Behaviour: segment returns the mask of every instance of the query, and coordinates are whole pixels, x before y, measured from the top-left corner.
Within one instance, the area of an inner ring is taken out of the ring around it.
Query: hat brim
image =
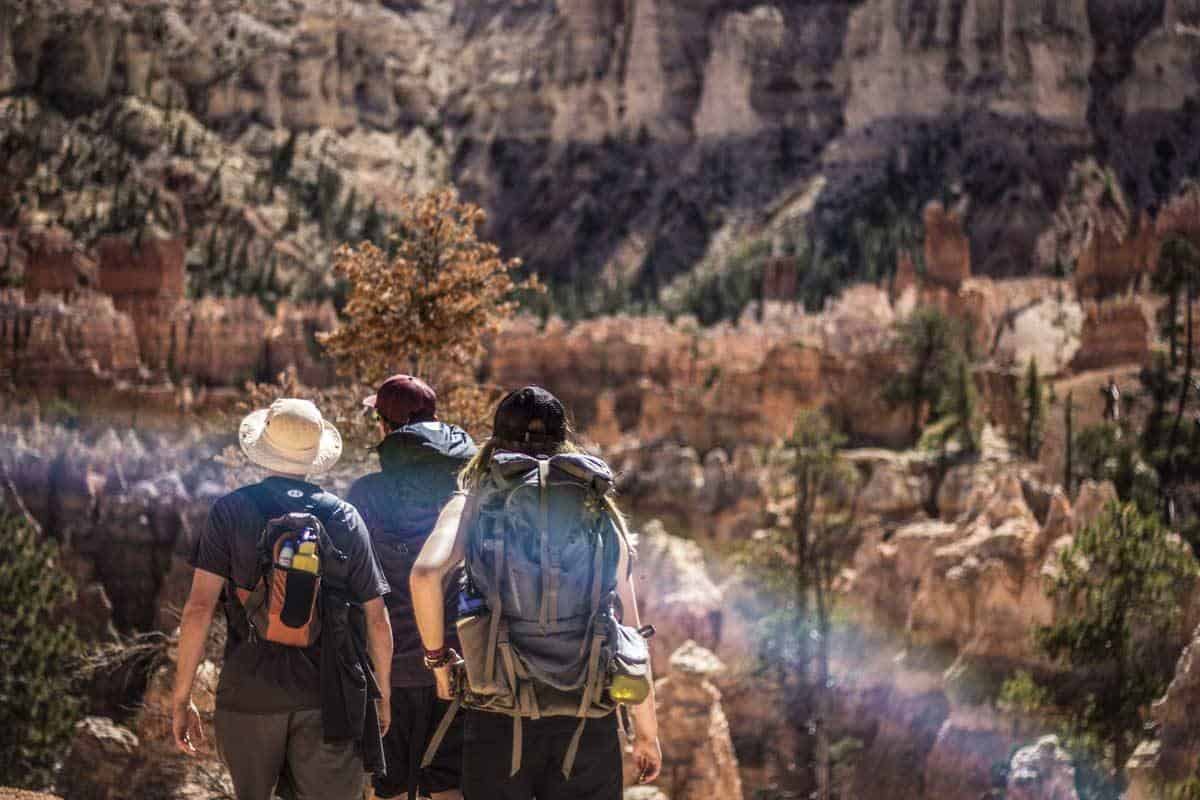
[[[249,414],[242,421],[239,428],[239,443],[243,452],[252,463],[272,471],[295,475],[312,475],[324,473],[333,467],[341,457],[343,448],[341,436],[336,427],[327,420],[322,419],[322,432],[319,443],[313,451],[306,453],[288,452],[274,446],[264,438],[269,409],[260,409]]]
[[[378,394],[372,394],[372,395],[362,400],[362,406],[373,409],[376,407],[377,400]]]

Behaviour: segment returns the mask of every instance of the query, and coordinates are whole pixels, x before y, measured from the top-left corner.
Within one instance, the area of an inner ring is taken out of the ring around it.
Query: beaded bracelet
[[[427,669],[433,670],[448,666],[454,662],[457,658],[457,653],[452,649],[444,646],[436,650],[426,650],[424,656],[424,664]]]

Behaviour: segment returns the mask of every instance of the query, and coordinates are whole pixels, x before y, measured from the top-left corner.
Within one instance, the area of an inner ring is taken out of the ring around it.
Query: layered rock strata
[[[227,191],[241,195],[290,130],[300,134],[298,163],[335,167],[358,192],[388,206],[400,188],[451,179],[492,211],[489,233],[546,276],[600,275],[607,283],[652,287],[690,268],[721,235],[748,231],[817,181],[824,183],[813,222],[819,236],[845,225],[866,196],[884,195],[897,176],[919,187],[925,201],[952,186],[971,200],[963,223],[981,275],[1026,275],[1046,218],[1065,192],[1072,162],[1087,152],[1111,162],[1120,183],[1138,191],[1134,212],[1156,203],[1191,169],[1199,147],[1188,132],[1198,81],[1191,63],[1196,15],[1187,3],[1073,1],[1046,7],[996,0],[963,4],[823,3],[804,9],[780,2],[649,0],[614,4],[384,3],[249,4],[231,15],[219,2],[111,3],[96,7],[58,1],[12,6],[0,26],[0,92],[30,95],[70,116],[117,107],[128,121],[106,132],[144,159],[178,139],[161,117],[183,117],[182,152],[203,151],[206,171],[225,159]],[[290,245],[317,255],[321,235],[284,231]],[[230,152],[217,156],[208,139],[229,143]],[[163,170],[186,178],[187,168]]]

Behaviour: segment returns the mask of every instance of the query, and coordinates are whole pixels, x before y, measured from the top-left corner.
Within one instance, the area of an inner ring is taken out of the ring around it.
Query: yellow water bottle
[[[317,551],[317,542],[313,540],[308,540],[300,543],[299,547],[292,560],[291,569],[315,574],[319,574],[320,568],[320,561]]]

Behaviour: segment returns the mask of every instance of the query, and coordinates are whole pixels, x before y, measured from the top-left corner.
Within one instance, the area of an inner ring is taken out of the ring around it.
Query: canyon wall
[[[1068,190],[1072,164],[1087,154],[1102,161],[1132,198],[1131,214],[1160,204],[1184,176],[1198,174],[1200,144],[1188,132],[1200,81],[1191,65],[1200,13],[1191,2],[1080,0],[1049,5],[996,0],[917,3],[882,0],[796,4],[731,0],[584,0],[566,3],[453,2],[252,4],[231,13],[219,2],[73,4],[56,1],[7,5],[0,20],[0,91],[29,94],[70,116],[118,104],[129,121],[116,132],[144,154],[172,134],[171,125],[196,126],[200,185],[220,160],[229,166],[215,191],[236,196],[290,130],[299,133],[297,167],[310,180],[318,162],[339,171],[358,192],[388,208],[402,191],[450,180],[491,212],[487,233],[544,275],[571,280],[585,276],[650,290],[690,269],[722,235],[740,236],[772,221],[810,188],[820,185],[812,223],[818,235],[839,227],[898,174],[926,201],[956,186],[976,275],[1029,275],[1048,219]],[[313,257],[321,247],[274,221],[275,210],[248,224],[272,228],[261,250]],[[198,175],[178,156],[165,169],[171,194]],[[185,120],[166,125],[151,104]],[[203,248],[207,221],[188,240]],[[218,154],[212,138],[233,149]]]
[[[334,381],[334,369],[317,344],[316,335],[337,326],[333,305],[280,303],[273,313],[252,297],[190,300],[185,297],[185,248],[182,239],[149,238],[137,243],[115,235],[100,240],[98,268],[92,270],[91,287],[79,279],[87,257],[70,237],[52,230],[36,238],[25,267],[24,296],[14,290],[0,291],[0,377],[47,397],[57,394],[80,400],[98,387],[112,389],[121,382],[135,386],[169,381],[196,386],[239,387],[249,380],[265,380],[293,367],[307,385],[326,386]]]

